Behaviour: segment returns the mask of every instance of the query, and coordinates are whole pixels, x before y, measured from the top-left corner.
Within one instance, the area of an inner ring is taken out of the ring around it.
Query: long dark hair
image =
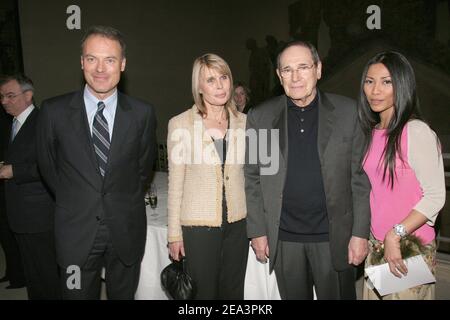
[[[364,86],[369,67],[372,65],[380,63],[384,65],[389,71],[392,81],[394,96],[394,110],[393,115],[387,127],[387,141],[383,153],[383,182],[385,179],[387,172],[389,172],[389,183],[392,189],[394,184],[395,164],[396,155],[398,154],[402,160],[401,153],[401,137],[403,129],[409,120],[414,119],[418,119],[423,120],[420,110],[418,97],[416,93],[416,82],[414,72],[412,67],[408,60],[400,53],[392,51],[387,51],[378,54],[368,61],[363,72],[361,79],[358,112],[360,123],[365,136],[364,143],[364,152],[361,161],[362,166],[371,145],[373,130],[380,121],[379,113],[373,112],[364,92]]]

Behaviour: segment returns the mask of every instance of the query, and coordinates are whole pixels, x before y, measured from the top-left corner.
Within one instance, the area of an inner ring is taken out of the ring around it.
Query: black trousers
[[[101,273],[104,266],[105,269],[105,275],[106,291],[108,299],[119,300],[133,300],[137,289],[140,273],[141,260],[130,266],[125,265],[119,258],[112,244],[110,237],[110,233],[107,225],[102,223],[99,227],[94,242],[93,246],[85,264],[80,269],[80,286],[75,286],[77,273],[73,270],[68,270],[61,268],[63,293],[63,299],[78,300],[96,300],[100,299],[101,293]]]
[[[12,231],[9,226],[5,207],[3,190],[0,190],[0,244],[2,247],[5,255],[6,263],[6,267],[5,276],[9,281],[10,285],[15,286],[21,286],[25,285],[25,277],[22,260],[18,244],[13,232]]]
[[[244,285],[249,246],[249,242],[246,233],[246,223],[245,219],[231,224],[225,221],[221,227],[182,227],[183,233],[183,238],[185,250],[187,271],[193,279],[197,288],[197,293],[195,299],[202,300],[227,300],[231,299],[236,300],[242,300],[244,296]]]
[[[53,229],[47,232],[24,234],[15,234],[21,253],[23,262],[28,298],[31,300],[54,300],[61,299],[59,272],[56,258],[54,234]]]
[[[355,269],[351,267],[345,271],[339,272],[335,271],[332,265],[329,242],[311,243],[303,243],[280,241],[278,243],[278,251],[274,268],[280,293],[282,299],[295,300],[313,300],[313,285],[318,300],[356,300],[356,295],[355,284],[356,276]]]

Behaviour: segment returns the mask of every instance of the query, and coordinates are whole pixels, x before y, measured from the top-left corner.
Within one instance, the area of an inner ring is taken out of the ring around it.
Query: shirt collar
[[[316,91],[316,94],[313,100],[308,105],[304,107],[300,107],[295,104],[292,100],[291,98],[287,97],[287,106],[295,110],[299,110],[308,111],[314,109],[318,104],[318,91]]]
[[[31,113],[34,109],[35,108],[34,104],[31,104],[20,114],[16,117],[15,118],[21,125],[25,123],[26,120]]]
[[[91,93],[87,86],[88,85],[85,85],[84,92],[84,98],[92,103],[96,106],[97,106],[99,101],[103,101],[105,105],[105,109],[114,104],[117,102],[117,98],[118,94],[117,91],[117,87],[114,91],[112,95],[105,99],[104,100],[100,100],[95,96]]]

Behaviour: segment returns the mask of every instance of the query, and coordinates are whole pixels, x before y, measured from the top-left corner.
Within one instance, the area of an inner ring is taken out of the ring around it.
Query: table
[[[161,287],[160,280],[160,274],[164,267],[170,264],[167,245],[167,198],[168,188],[167,173],[156,171],[152,182],[156,185],[158,201],[156,209],[152,209],[150,206],[146,206],[147,222],[147,235],[145,251],[141,265],[140,278],[136,294],[134,299],[141,300],[167,300],[168,298]]]
[[[161,286],[160,281],[160,274],[163,268],[170,263],[167,246],[167,191],[168,187],[167,178],[167,173],[161,172],[156,172],[153,181],[157,187],[158,207],[154,210],[147,206],[147,239],[144,256],[141,265],[140,279],[135,298],[138,300],[167,300],[168,298]],[[249,245],[249,252],[244,291],[244,298],[248,300],[275,300],[280,298],[274,272],[269,276],[269,264],[262,264],[257,261],[254,253]]]

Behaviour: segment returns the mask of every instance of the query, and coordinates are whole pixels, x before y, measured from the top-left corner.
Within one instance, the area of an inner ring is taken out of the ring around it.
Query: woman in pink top
[[[410,234],[418,238],[422,245],[420,252],[434,275],[435,269],[435,256],[436,250],[434,224],[436,218],[445,201],[445,181],[442,156],[437,136],[423,120],[420,115],[414,72],[410,64],[404,56],[396,52],[383,52],[372,58],[367,64],[363,73],[359,103],[359,116],[361,125],[365,133],[365,157],[362,162],[363,167],[369,178],[372,188],[370,199],[371,211],[371,236],[369,242],[369,254],[366,260],[366,266],[388,262],[390,271],[399,278],[408,273],[408,269],[403,259],[399,242]],[[364,284],[364,299],[434,299],[434,284],[426,284],[381,297],[367,279]]]

